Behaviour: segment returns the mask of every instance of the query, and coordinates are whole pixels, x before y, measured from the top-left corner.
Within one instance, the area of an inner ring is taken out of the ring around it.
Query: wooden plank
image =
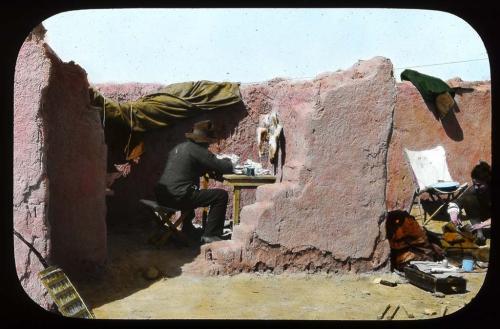
[[[223,184],[231,186],[249,186],[247,187],[258,186],[264,184],[268,184],[276,182],[276,177],[271,175],[254,176],[238,175],[230,174],[232,175],[223,175],[224,180]]]
[[[404,305],[401,305],[401,307],[405,313],[408,318],[414,318],[414,317],[413,313],[408,312],[408,311]]]
[[[388,320],[393,320],[396,314],[400,308],[400,305],[398,304],[395,309],[391,315],[389,315]]]
[[[380,314],[377,317],[377,319],[383,319],[388,310],[390,309],[391,305],[389,304],[387,304]]]
[[[252,176],[231,174],[227,174],[222,176],[224,179],[223,184],[226,186],[233,186],[233,225],[239,224],[240,200],[240,194],[241,188],[256,187],[265,184],[275,183],[277,177],[270,175]]]
[[[268,175],[250,176],[244,175],[230,174],[227,174],[223,175],[223,178],[229,180],[242,179],[250,181],[266,180],[270,180],[275,181],[276,179],[276,177],[272,175]]]
[[[255,182],[237,181],[225,181],[224,180],[223,185],[230,186],[250,187],[256,187],[262,185],[273,183],[274,182]]]
[[[240,194],[240,187],[236,186],[234,187],[233,198],[233,223],[234,225],[238,225],[239,224],[239,220]]]

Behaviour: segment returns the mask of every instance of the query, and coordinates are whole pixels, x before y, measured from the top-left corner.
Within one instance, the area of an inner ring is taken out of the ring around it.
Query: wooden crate
[[[454,276],[450,274],[445,277],[442,277],[421,271],[413,265],[407,265],[404,269],[405,276],[410,283],[424,290],[432,292],[441,292],[445,294],[449,294],[466,293],[466,283],[467,281],[464,277]]]

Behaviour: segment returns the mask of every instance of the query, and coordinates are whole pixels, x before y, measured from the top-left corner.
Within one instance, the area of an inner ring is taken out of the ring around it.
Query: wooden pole
[[[233,199],[233,223],[234,225],[238,225],[239,223],[239,217],[240,197],[240,192],[241,188],[238,186],[234,186]]]

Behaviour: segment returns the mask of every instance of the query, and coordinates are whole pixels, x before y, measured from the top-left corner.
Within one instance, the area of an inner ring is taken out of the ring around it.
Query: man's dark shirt
[[[170,194],[177,200],[181,199],[195,186],[199,188],[200,177],[207,173],[214,173],[219,175],[232,173],[233,169],[232,162],[228,159],[219,159],[205,147],[190,140],[177,145],[170,151],[164,171],[158,183],[165,186]]]

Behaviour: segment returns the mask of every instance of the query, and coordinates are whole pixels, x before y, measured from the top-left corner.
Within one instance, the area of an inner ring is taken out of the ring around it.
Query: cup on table
[[[244,173],[248,176],[255,176],[255,169],[250,167],[246,167],[244,171]]]

